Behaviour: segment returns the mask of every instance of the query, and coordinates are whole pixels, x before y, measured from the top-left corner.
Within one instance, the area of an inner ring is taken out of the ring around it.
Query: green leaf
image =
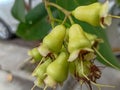
[[[34,23],[45,17],[47,14],[47,10],[46,12],[45,6],[43,2],[40,3],[35,7],[29,11],[25,17],[26,21],[26,23],[30,24],[33,23]],[[54,12],[55,8],[50,9]],[[55,2],[55,0],[51,0],[49,1]]]
[[[42,18],[47,15],[47,12],[46,12],[44,3],[41,3],[39,4],[34,8],[30,10],[27,14],[25,18],[26,18],[26,22],[29,23],[34,23],[38,21]]]
[[[40,40],[50,31],[51,27],[49,19],[46,11],[45,6],[43,2],[42,2],[35,7],[29,11],[25,17],[26,22],[23,23],[23,22],[20,23],[18,27],[17,32],[16,34],[20,37],[26,40]],[[53,12],[53,16],[56,17],[58,16],[58,12],[55,8],[51,8],[52,12]],[[55,2],[55,0],[51,0],[49,1]]]
[[[120,0],[116,0],[118,5],[120,6]]]
[[[26,40],[40,40],[50,31],[51,27],[50,23],[48,19],[48,16],[46,15],[44,15],[44,17],[39,19],[33,23],[32,24],[24,23],[20,23],[17,30],[17,35],[22,38]],[[58,11],[56,10],[53,11],[53,16],[56,17],[58,16]]]
[[[41,39],[47,34],[51,27],[50,24],[47,19],[47,16],[43,18],[37,22],[32,24],[20,23],[17,30],[17,35],[26,40],[40,40]]]
[[[15,19],[16,18],[18,20],[22,22],[25,22],[25,7],[24,0],[15,0],[14,4],[11,10],[11,12]]]
[[[98,0],[56,0],[57,4],[63,7],[68,10],[72,10],[76,8],[77,6],[81,5],[85,5],[93,3],[97,1]]]

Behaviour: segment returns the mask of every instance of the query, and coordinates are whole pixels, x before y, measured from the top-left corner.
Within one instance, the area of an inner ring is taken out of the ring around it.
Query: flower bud
[[[31,50],[28,52],[28,55],[32,56],[35,62],[36,62],[40,61],[42,57],[39,52],[37,48],[35,48]]]

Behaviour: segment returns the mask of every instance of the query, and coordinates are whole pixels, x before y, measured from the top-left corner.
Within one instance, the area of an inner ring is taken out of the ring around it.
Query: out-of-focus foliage
[[[15,0],[15,2],[13,6],[11,11],[13,16],[21,22],[25,22],[25,7],[24,0]]]
[[[116,0],[118,2],[116,3],[120,5],[120,0]]]

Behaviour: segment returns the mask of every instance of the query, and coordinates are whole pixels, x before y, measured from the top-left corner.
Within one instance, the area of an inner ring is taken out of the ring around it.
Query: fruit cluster
[[[85,32],[79,24],[75,23],[68,28],[63,24],[56,25],[51,31],[50,33],[43,38],[43,40],[39,46],[31,50],[30,50],[28,54],[32,57],[33,57],[34,62],[39,62],[38,66],[36,68],[32,74],[32,75],[36,77],[35,85],[39,87],[44,87],[44,86],[48,87],[52,87],[52,88],[56,87],[57,84],[62,84],[67,78],[69,73],[70,74],[81,84],[86,83],[90,86],[91,89],[91,83],[97,86],[96,81],[98,79],[101,77],[101,72],[99,68],[94,64],[94,59],[95,61],[96,55],[95,50],[97,50],[101,41],[101,40],[96,37],[98,36]],[[106,14],[108,13],[107,8],[108,2],[104,3],[106,4],[95,3],[85,6],[80,6],[73,10],[71,14],[77,19],[88,23],[94,26],[99,26],[105,27],[105,25],[110,25],[111,21],[111,18]],[[53,5],[54,7],[54,4],[50,4]]]
[[[93,47],[96,48],[97,48],[98,44],[97,46],[98,41],[97,36],[91,34],[84,31],[83,31],[82,27],[78,24],[73,24],[69,29],[65,28],[65,26],[61,24],[62,25],[58,25],[46,36],[45,37],[39,47],[33,49],[29,51],[29,55],[33,57],[35,62],[41,62],[34,71],[32,75],[36,77],[37,78],[35,82],[36,85],[40,87],[44,85],[51,87],[55,87],[57,85],[55,84],[60,84],[64,82],[67,79],[68,75],[69,74],[70,74],[80,82],[84,82],[89,83],[91,82],[89,81],[96,82],[96,79],[100,78],[101,74],[101,73],[98,67],[94,65],[95,53]]]

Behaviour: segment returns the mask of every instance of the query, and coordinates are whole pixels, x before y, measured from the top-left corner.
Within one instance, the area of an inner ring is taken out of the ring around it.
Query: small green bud
[[[43,80],[45,77],[46,70],[48,66],[51,62],[51,59],[46,60],[42,65],[41,63],[35,70],[32,75],[39,78],[39,79]]]
[[[40,61],[42,57],[39,52],[37,48],[35,48],[31,50],[28,52],[28,56],[29,55],[33,57],[35,62],[39,62]]]

